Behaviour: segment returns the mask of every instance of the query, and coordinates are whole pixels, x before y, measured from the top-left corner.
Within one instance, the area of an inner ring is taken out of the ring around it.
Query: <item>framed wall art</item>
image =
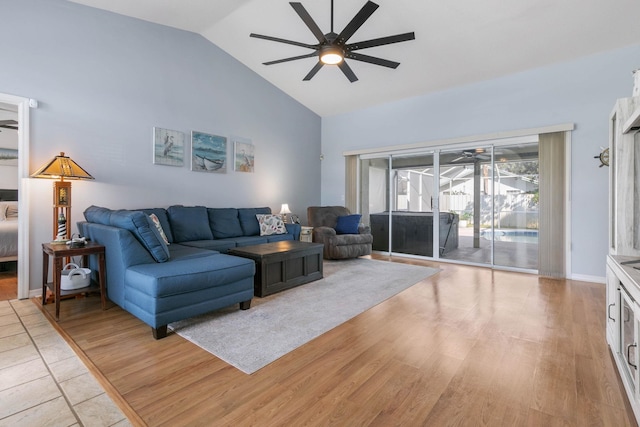
[[[215,135],[194,131],[191,132],[191,170],[203,172],[222,173],[226,173],[227,169],[227,138],[222,136]]]
[[[153,128],[154,135],[153,144],[154,144],[153,155],[153,164],[175,166],[183,166],[184,162],[184,156],[185,134],[182,132],[156,127]]]
[[[241,172],[254,172],[254,145],[249,142],[242,141],[238,140],[234,140],[234,170]]]

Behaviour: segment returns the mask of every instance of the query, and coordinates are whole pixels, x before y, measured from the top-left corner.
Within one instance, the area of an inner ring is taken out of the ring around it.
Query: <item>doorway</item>
[[[8,148],[11,159],[6,161],[14,163],[4,171],[15,177],[15,180],[3,179],[0,190],[5,186],[10,187],[8,192],[15,201],[0,202],[10,204],[4,212],[5,216],[17,217],[17,252],[7,256],[15,259],[9,261],[10,265],[6,268],[10,270],[14,267],[12,286],[16,286],[15,291],[5,297],[12,298],[24,299],[29,297],[29,215],[28,181],[29,173],[29,109],[30,99],[6,94],[0,94],[0,113],[6,114],[7,118],[1,119],[0,126],[4,123],[8,127],[0,127],[0,130],[17,135],[17,148],[14,144]]]

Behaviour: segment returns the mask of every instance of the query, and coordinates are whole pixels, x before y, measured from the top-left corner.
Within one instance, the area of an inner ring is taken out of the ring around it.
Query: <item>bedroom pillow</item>
[[[260,236],[264,236],[276,234],[286,234],[287,230],[285,225],[280,215],[264,214],[257,214],[256,217],[257,218],[260,230]]]
[[[358,227],[360,222],[361,216],[360,214],[351,214],[353,215],[337,216],[337,223],[335,229],[337,234],[359,234]]]
[[[4,221],[6,219],[6,215],[7,207],[6,203],[0,202],[0,221]]]
[[[17,201],[15,202],[5,202],[7,206],[6,213],[6,219],[17,219],[18,217],[18,203]]]

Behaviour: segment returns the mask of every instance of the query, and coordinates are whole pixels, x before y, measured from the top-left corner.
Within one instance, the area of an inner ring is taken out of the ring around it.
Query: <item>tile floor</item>
[[[31,300],[0,301],[0,426],[131,426],[131,424],[66,342],[56,331],[44,315]]]

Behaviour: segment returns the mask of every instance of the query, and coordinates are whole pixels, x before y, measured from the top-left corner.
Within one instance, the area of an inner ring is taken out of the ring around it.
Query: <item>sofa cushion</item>
[[[271,214],[271,209],[268,207],[261,208],[242,208],[238,209],[239,218],[243,233],[244,236],[256,236],[260,234],[260,229],[256,215],[259,214]]]
[[[84,210],[84,216],[87,221],[92,223],[96,223],[104,225],[110,225],[110,217],[113,210],[106,208],[93,205]]]
[[[207,257],[183,259],[155,265],[143,264],[130,267],[125,271],[125,280],[128,286],[144,294],[157,298],[157,303],[161,303],[160,298],[175,295],[186,294],[203,289],[214,288],[219,288],[222,296],[227,291],[225,288],[231,283],[253,276],[255,272],[255,265],[252,260],[228,255],[213,253]]]
[[[220,239],[243,236],[243,232],[238,215],[238,210],[234,208],[207,208],[209,223],[214,238]]]
[[[196,206],[188,207],[175,205],[168,208],[167,211],[171,226],[174,242],[181,242],[199,240],[210,240],[214,238],[209,225],[209,221],[206,207],[202,206]]]
[[[259,224],[260,232],[260,236],[267,236],[275,234],[283,234],[287,233],[287,230],[281,216],[280,215],[264,214],[257,214],[256,216]]]
[[[149,216],[143,212],[137,211],[117,210],[119,211],[112,211],[110,215],[110,225],[126,229],[132,232],[136,237],[151,254],[156,261],[161,263],[169,260],[169,251],[167,246],[153,222]]]
[[[350,214],[352,215],[337,216],[337,222],[335,228],[337,234],[358,234],[358,227],[360,222],[361,216],[360,214]]]

